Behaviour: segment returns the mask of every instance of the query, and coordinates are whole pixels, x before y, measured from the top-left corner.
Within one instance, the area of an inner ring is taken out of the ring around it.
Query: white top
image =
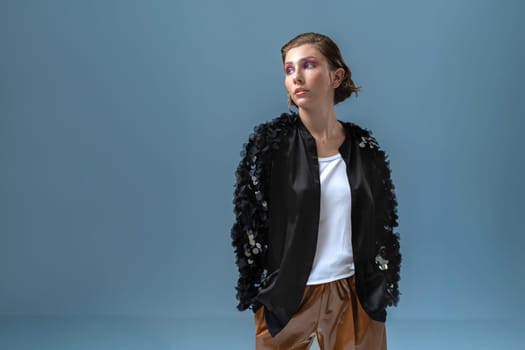
[[[319,164],[321,188],[320,217],[316,252],[312,269],[307,282],[308,285],[326,283],[352,276],[354,272],[354,263],[352,251],[351,208],[351,192],[346,169],[346,165],[341,155],[338,154],[330,157],[319,157]]]

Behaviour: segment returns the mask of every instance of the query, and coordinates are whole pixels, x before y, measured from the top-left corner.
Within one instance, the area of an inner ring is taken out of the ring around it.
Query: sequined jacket
[[[319,166],[315,141],[297,114],[283,114],[279,117],[256,127],[241,155],[242,159],[236,171],[236,182],[234,196],[235,221],[231,233],[239,274],[237,288],[238,309],[242,311],[248,308],[256,311],[261,305],[265,305],[265,319],[271,335],[275,335],[286,325],[299,306],[314,259],[318,232],[320,201],[320,189]],[[385,322],[387,306],[397,305],[399,297],[398,285],[401,257],[399,249],[399,235],[393,231],[397,224],[397,204],[387,158],[370,132],[352,123],[343,122],[346,138],[339,150],[347,166],[347,172],[351,190],[352,210],[352,246],[355,266],[356,288],[360,303],[372,319]]]

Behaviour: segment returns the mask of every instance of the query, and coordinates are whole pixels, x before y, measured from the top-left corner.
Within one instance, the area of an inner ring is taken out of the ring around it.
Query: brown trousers
[[[273,338],[268,331],[264,317],[264,307],[259,308],[255,315],[256,339],[256,350],[304,350],[309,349],[316,335],[321,350],[386,350],[386,332],[384,323],[372,320],[363,309],[358,300],[355,287],[355,278],[352,277],[318,285],[307,285],[299,309],[285,327]]]

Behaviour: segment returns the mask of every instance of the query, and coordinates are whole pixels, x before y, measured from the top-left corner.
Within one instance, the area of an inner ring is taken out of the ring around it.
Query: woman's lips
[[[309,91],[307,90],[302,88],[298,88],[294,90],[294,94],[297,96],[300,96],[305,94]]]

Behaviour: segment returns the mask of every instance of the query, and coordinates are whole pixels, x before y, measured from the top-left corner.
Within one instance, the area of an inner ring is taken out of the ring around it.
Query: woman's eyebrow
[[[297,61],[298,62],[304,61],[310,59],[318,59],[314,56],[307,56],[302,58]],[[284,63],[285,65],[292,64],[295,62],[289,61],[288,61]]]

